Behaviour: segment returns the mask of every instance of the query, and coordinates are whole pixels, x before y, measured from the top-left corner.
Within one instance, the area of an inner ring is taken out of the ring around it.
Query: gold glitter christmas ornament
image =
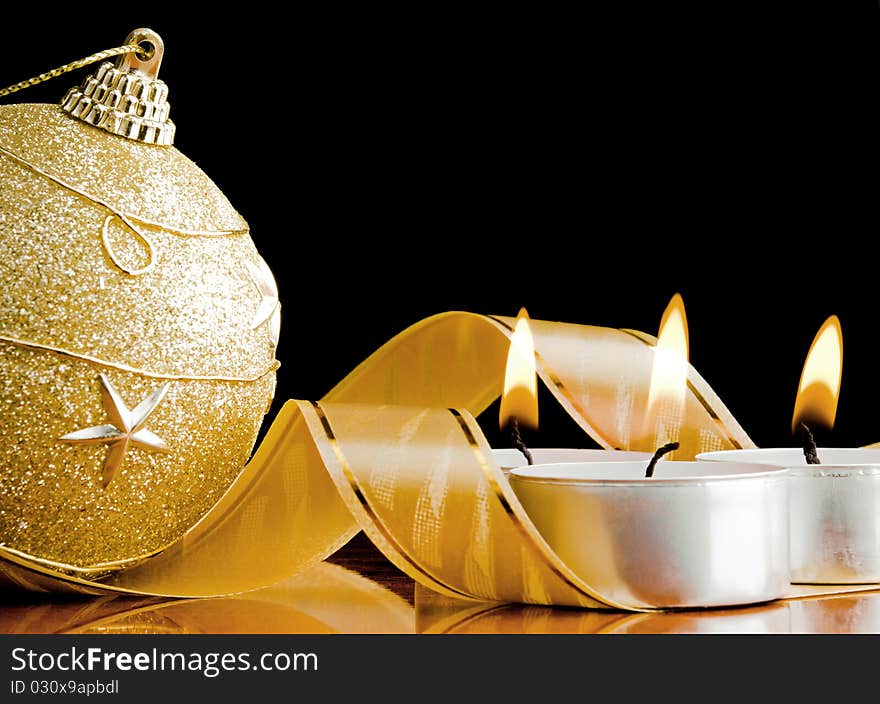
[[[61,106],[33,104],[0,105],[0,546],[67,571],[92,575],[135,563],[176,541],[216,503],[245,465],[274,391],[279,311],[275,282],[249,236],[248,226],[212,181],[191,161],[171,146],[174,135],[166,85],[156,77],[164,49],[160,37],[148,30],[135,30],[125,43],[142,51],[127,50],[114,65],[106,63],[63,99]]]

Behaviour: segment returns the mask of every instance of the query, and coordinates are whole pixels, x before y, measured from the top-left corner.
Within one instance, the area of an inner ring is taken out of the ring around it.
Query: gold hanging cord
[[[148,61],[152,56],[156,48],[145,42],[141,44],[129,44],[101,51],[51,70],[36,76],[4,88],[0,89],[0,97],[4,97],[24,89],[34,86],[78,69],[116,56],[133,53],[137,53],[139,60]]]

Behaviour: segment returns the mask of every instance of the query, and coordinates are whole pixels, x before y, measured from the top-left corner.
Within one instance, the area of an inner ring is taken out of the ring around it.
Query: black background
[[[66,15],[33,5],[29,22],[4,22],[0,32],[0,86],[123,41],[130,28],[147,25],[162,34],[167,48],[161,76],[170,85],[177,146],[213,178],[251,225],[254,240],[279,280],[284,313],[278,398],[318,398],[386,339],[427,315],[452,309],[512,315],[524,304],[533,317],[656,331],[664,305],[676,290],[686,299],[691,335],[691,360],[759,445],[790,444],[788,426],[803,358],[819,325],[832,312],[841,316],[845,341],[844,377],[836,431],[818,438],[826,444],[849,445],[880,441],[877,230],[878,6],[780,8],[723,3],[683,10],[618,3],[613,11],[585,9],[569,16],[550,10],[397,9],[331,7],[276,13],[246,2],[233,13],[161,5],[131,13],[78,4]],[[545,396],[539,444],[591,445]],[[82,72],[3,100],[55,102]]]

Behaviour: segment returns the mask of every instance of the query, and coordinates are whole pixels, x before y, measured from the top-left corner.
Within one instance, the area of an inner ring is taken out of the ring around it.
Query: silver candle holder
[[[744,462],[717,463],[660,461],[652,478],[644,478],[647,461],[627,461],[536,465],[512,469],[509,476],[512,487],[538,530],[563,561],[599,593],[636,608],[680,608],[724,606],[768,601],[784,596],[790,587],[788,497],[787,469]]]
[[[698,455],[698,460],[751,463],[788,468],[792,582],[818,584],[847,584],[880,583],[880,449],[856,448],[819,448],[817,452],[821,465],[807,465],[802,449],[758,449],[709,452]]]

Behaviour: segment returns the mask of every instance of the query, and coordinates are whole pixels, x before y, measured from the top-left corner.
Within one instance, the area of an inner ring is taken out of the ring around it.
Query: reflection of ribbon
[[[251,462],[210,513],[173,546],[137,565],[96,582],[67,573],[28,556],[0,547],[0,578],[29,589],[199,597],[238,593],[272,584],[333,553],[361,528],[389,559],[417,581],[444,595],[502,601],[638,609],[640,605],[620,603],[596,592],[556,556],[532,524],[491,455],[490,448],[473,418],[499,395],[512,320],[464,313],[447,313],[421,321],[387,343],[338,384],[320,403],[290,402],[283,407]],[[648,450],[654,439],[631,436],[630,428],[641,428],[653,357],[652,337],[612,329],[533,321],[539,375],[582,428],[606,447]],[[754,446],[705,381],[691,367],[681,437],[683,458],[704,450]]]
[[[402,598],[375,582],[335,564],[319,563],[302,573],[274,586],[234,597],[170,601],[149,597],[110,596],[86,601],[66,599],[48,603],[34,599],[4,603],[0,613],[0,633],[76,633],[80,634],[187,633],[410,633],[414,631],[415,619],[413,607]]]
[[[833,633],[842,634],[877,633],[880,628],[880,592],[799,598],[755,606],[723,609],[704,609],[633,614],[609,611],[562,609],[514,604],[478,604],[447,598],[424,589],[415,587],[416,629],[419,633],[466,634],[506,633],[519,634],[628,634],[793,633]]]

